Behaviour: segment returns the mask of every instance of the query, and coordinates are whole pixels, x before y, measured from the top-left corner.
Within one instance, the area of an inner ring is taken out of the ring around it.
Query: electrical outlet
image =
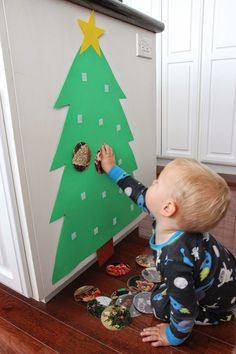
[[[152,57],[152,41],[150,38],[146,37],[143,36],[137,33],[136,34],[136,56],[147,58],[151,59]]]

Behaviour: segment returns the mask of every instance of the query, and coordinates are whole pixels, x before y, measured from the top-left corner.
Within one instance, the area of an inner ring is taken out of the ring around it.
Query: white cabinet
[[[236,23],[235,19],[236,9],[236,4],[235,0],[209,0],[205,1],[204,14],[202,52],[202,66],[201,85],[200,108],[200,133],[199,156],[202,161],[208,162],[212,162],[236,166]]]
[[[161,147],[157,152],[159,157],[168,159],[180,156],[192,157],[208,163],[236,166],[236,114],[235,110],[236,96],[236,24],[235,20],[236,4],[235,0],[209,0],[205,1],[199,0],[168,0],[162,2],[162,20],[165,24],[165,30],[162,35],[162,104],[161,129],[158,133],[157,139],[161,139]],[[230,172],[236,172],[233,168]]]
[[[162,36],[162,124],[161,136],[162,140],[161,152],[161,156],[167,158],[179,156],[187,156],[191,157],[196,156],[197,152],[198,130],[198,102],[199,80],[199,69],[201,13],[201,1],[187,0],[175,1],[170,0],[162,2],[162,14],[165,25],[165,30]]]
[[[14,1],[0,0],[0,44],[3,54],[5,84],[4,93],[9,102],[9,107],[5,106],[0,120],[6,131],[6,145],[10,153],[3,156],[0,150],[0,172],[5,161],[10,158],[9,171],[13,176],[13,181],[9,188],[15,198],[15,207],[16,217],[12,218],[12,225],[6,220],[7,216],[5,195],[2,194],[2,181],[0,177],[0,281],[26,295],[27,291],[22,291],[22,277],[27,275],[28,270],[33,297],[38,300],[48,300],[63,287],[96,260],[96,253],[85,254],[85,258],[56,283],[52,282],[52,277],[60,235],[65,215],[50,224],[50,219],[60,184],[64,168],[49,172],[56,151],[67,114],[68,106],[56,111],[53,107],[73,61],[83,40],[83,33],[75,22],[78,18],[88,22],[90,11],[82,5],[80,6],[68,1],[48,0],[41,1],[33,0],[20,0]],[[155,100],[156,96],[155,85],[155,34],[149,30],[118,20],[95,11],[95,19],[97,27],[107,29],[99,42],[117,81],[128,99],[117,102],[122,116],[127,117],[134,139],[130,144],[138,166],[134,176],[148,186],[155,176]],[[149,38],[153,43],[153,59],[136,57],[136,33]],[[113,234],[115,243],[137,226],[143,215],[132,218],[129,223]],[[91,211],[88,217],[95,221],[97,215]],[[17,230],[9,229],[18,219],[18,226]],[[72,229],[69,239],[72,243],[75,239]],[[90,167],[94,169],[94,157],[97,147],[94,152]],[[91,126],[91,140],[95,140],[93,127]],[[143,144],[143,136],[148,136],[148,140]],[[2,212],[7,223],[2,224]],[[18,253],[16,245],[22,241]],[[68,155],[71,160],[73,148]],[[62,268],[67,266],[66,262],[62,262]],[[96,238],[90,242],[96,245]],[[2,82],[2,76],[0,76],[0,90]],[[63,247],[61,253],[68,251]],[[116,223],[107,225],[112,228]],[[93,184],[91,191],[96,190]],[[78,143],[82,139],[79,134]],[[99,105],[93,105],[97,110]],[[0,133],[0,147],[2,142]],[[72,189],[68,188],[69,194]],[[130,213],[134,210],[130,208]]]

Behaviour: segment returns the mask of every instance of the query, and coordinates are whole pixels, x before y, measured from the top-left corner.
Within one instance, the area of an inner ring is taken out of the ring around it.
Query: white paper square
[[[116,225],[117,223],[117,218],[115,216],[113,219],[113,225]]]
[[[116,127],[116,130],[119,131],[121,130],[121,125],[119,123]]]
[[[87,82],[87,73],[82,73],[82,80],[83,82]]]
[[[100,118],[99,121],[99,126],[103,125],[104,123],[104,122],[103,118]]]
[[[82,124],[83,122],[83,118],[82,114],[79,114],[77,117],[78,124]]]
[[[95,229],[94,227],[94,235],[97,235],[99,231],[97,226]]]
[[[84,192],[82,193],[81,194],[81,199],[84,200],[86,199],[86,193]]]
[[[104,86],[104,92],[108,93],[109,91],[109,86],[110,85],[106,84]]]
[[[71,235],[71,237],[72,241],[76,239],[77,237],[76,231],[75,233],[74,231]]]
[[[122,159],[119,159],[118,162],[119,167],[122,163]]]
[[[106,191],[103,191],[102,193],[102,197],[103,199],[106,198]]]

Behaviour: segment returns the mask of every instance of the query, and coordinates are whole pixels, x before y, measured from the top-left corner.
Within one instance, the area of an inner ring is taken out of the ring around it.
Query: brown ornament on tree
[[[100,148],[97,152],[95,159],[95,167],[98,173],[102,174],[103,172],[104,174],[104,170],[102,168],[101,163],[100,152]]]
[[[81,172],[85,170],[88,166],[90,162],[91,158],[91,151],[88,146],[85,142],[81,142],[77,144],[74,149],[73,154],[72,162],[76,170]]]

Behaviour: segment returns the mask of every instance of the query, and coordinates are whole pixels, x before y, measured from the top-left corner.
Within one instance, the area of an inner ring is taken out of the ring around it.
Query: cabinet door
[[[12,193],[14,191],[9,189],[14,187],[11,182],[10,169],[10,165],[8,159],[7,145],[3,120],[3,114],[1,96],[0,99],[0,207],[0,282],[26,296],[30,296],[31,294],[30,287],[25,260],[23,260],[24,254],[23,248],[19,246],[20,238],[20,231],[19,226],[17,223],[16,207],[13,206]]]
[[[13,176],[12,171],[16,172],[17,169],[16,164],[13,158],[14,142],[11,123],[11,116],[8,92],[7,88],[4,63],[1,45],[0,46],[0,282],[22,294],[28,297],[32,296],[31,286],[25,252],[25,245],[23,245],[22,232],[22,227],[17,206],[15,191],[20,188],[13,181]],[[10,160],[10,149],[11,151],[11,163]]]
[[[165,30],[162,35],[162,137],[162,156],[167,158],[180,156],[197,157],[198,127],[198,113],[199,87],[200,59],[199,61],[202,19],[202,1],[198,0],[167,0],[162,2],[162,20],[165,24]]]
[[[204,8],[203,41],[202,54],[201,98],[200,103],[200,139],[199,152],[201,161],[233,165],[236,166],[236,113],[235,109],[236,101],[236,23],[235,19],[236,9],[236,0],[206,0]]]

